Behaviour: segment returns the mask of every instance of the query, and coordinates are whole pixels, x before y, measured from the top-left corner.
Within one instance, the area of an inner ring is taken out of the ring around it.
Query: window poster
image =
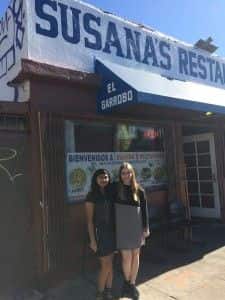
[[[90,188],[91,180],[92,176],[97,169],[104,168],[110,172],[112,181],[118,181],[118,173],[120,165],[125,161],[131,163],[134,167],[137,180],[144,189],[159,188],[167,183],[167,176],[165,160],[165,152],[84,152],[80,153],[68,153],[67,156],[66,168],[67,182],[67,194],[69,202],[83,201]]]

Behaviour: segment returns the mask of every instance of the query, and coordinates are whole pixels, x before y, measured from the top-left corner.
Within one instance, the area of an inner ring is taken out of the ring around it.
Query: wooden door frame
[[[187,136],[184,137],[183,142],[194,141],[197,139],[200,141],[203,140],[207,140],[209,141],[210,149],[210,156],[212,167],[211,165],[212,170],[215,175],[215,181],[213,180],[215,200],[215,207],[214,209],[216,216],[209,215],[212,214],[212,209],[202,208],[191,208],[192,212],[193,210],[194,212],[193,216],[195,217],[199,209],[202,209],[206,212],[202,215],[198,217],[212,218],[216,218],[220,219],[221,217],[221,207],[220,203],[221,203],[220,199],[219,186],[218,180],[217,163],[215,148],[215,142],[214,133],[210,132],[206,133],[194,134],[193,135]]]

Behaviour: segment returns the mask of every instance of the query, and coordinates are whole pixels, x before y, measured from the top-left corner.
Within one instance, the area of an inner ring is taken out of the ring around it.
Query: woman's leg
[[[105,287],[108,288],[112,288],[113,274],[113,259],[114,255],[112,253],[109,257],[108,255],[109,260],[108,258],[108,267],[109,269],[108,276],[107,278]]]
[[[139,268],[139,260],[140,252],[140,248],[136,249],[135,249],[131,251],[132,258],[131,269],[130,282],[131,284],[135,284]]]
[[[124,275],[126,281],[130,281],[131,272],[132,260],[132,254],[131,250],[121,250],[122,260],[122,267]]]
[[[137,249],[133,249],[131,252],[132,259],[131,268],[131,272],[129,286],[129,296],[133,299],[139,300],[139,292],[136,287],[135,284],[139,268],[139,260],[140,250],[138,247]]]
[[[99,258],[100,262],[100,270],[98,278],[98,290],[99,292],[103,292],[106,286],[107,285],[109,284],[110,285],[112,281],[112,270],[111,272],[112,266],[112,257],[110,254],[109,256],[101,257]]]

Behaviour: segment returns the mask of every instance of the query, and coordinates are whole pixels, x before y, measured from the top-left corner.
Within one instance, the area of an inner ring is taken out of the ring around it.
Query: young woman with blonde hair
[[[145,238],[149,235],[148,214],[147,203],[144,191],[141,186],[137,183],[133,166],[130,163],[124,162],[119,169],[119,181],[116,188],[117,192],[115,201],[116,225],[116,233],[117,249],[120,250],[122,259],[122,267],[124,275],[124,281],[122,289],[122,297],[129,297],[136,300],[139,299],[139,293],[135,285],[139,267],[139,262],[140,248],[144,243]]]

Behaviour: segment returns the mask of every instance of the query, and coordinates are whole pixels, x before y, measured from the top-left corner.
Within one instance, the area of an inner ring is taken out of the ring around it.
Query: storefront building
[[[0,256],[4,271],[0,275],[4,286],[25,285],[29,282],[51,277],[63,279],[82,272],[85,263],[84,254],[87,245],[85,215],[83,202],[89,187],[91,175],[100,165],[110,169],[112,178],[116,180],[118,167],[122,161],[129,161],[134,165],[138,179],[146,190],[149,202],[158,204],[178,199],[184,203],[190,216],[217,219],[225,222],[225,189],[224,185],[225,169],[225,134],[224,130],[225,96],[225,61],[220,58],[139,24],[129,22],[81,2],[70,0],[53,1],[45,0],[12,0],[7,11],[0,21],[0,173],[1,192],[2,234],[5,243]]]

